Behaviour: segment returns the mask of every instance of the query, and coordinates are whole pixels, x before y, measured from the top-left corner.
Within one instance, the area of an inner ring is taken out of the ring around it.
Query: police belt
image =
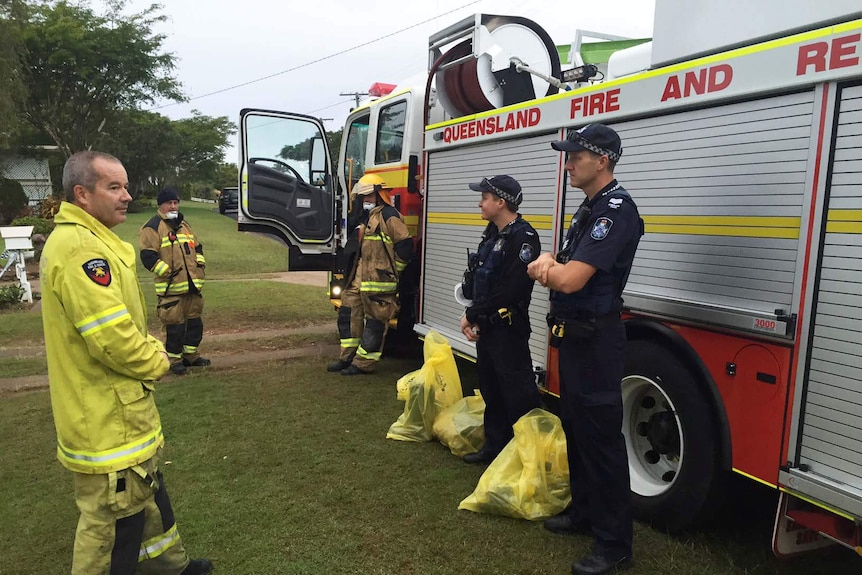
[[[481,325],[502,326],[511,326],[513,322],[513,317],[519,314],[516,307],[504,307],[499,309],[495,312],[490,314],[480,314],[476,316],[476,323]]]
[[[596,316],[589,314],[572,314],[548,313],[546,318],[550,331],[550,345],[558,348],[563,338],[567,337],[582,339],[591,337],[598,331],[614,324],[620,320],[621,314],[619,310],[600,316]]]

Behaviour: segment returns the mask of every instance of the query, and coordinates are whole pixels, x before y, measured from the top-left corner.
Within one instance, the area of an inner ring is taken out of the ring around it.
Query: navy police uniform
[[[643,224],[634,201],[617,180],[612,180],[591,199],[587,198],[573,218],[561,251],[557,255],[557,262],[580,261],[594,266],[597,270],[581,290],[570,294],[552,291],[549,319],[552,335],[552,345],[559,346],[559,364],[562,425],[566,434],[572,499],[568,512],[572,525],[591,529],[595,537],[594,554],[610,558],[632,557],[632,515],[629,472],[625,441],[621,431],[623,418],[621,383],[624,374],[623,353],[626,339],[624,326],[620,318],[623,291],[643,229]]]
[[[471,255],[471,263],[464,294],[472,299],[472,305],[466,309],[466,320],[479,326],[479,339],[476,344],[479,387],[486,406],[484,418],[485,445],[482,450],[488,459],[493,459],[506,445],[513,436],[513,424],[524,414],[542,403],[535,381],[529,345],[531,329],[528,312],[534,281],[527,276],[526,267],[540,254],[540,242],[537,231],[518,214],[502,231],[491,221],[486,228],[476,253]],[[504,199],[509,199],[503,189],[489,190],[472,183],[471,188],[495,193]],[[498,176],[485,182],[506,181],[514,182],[520,193],[520,187],[513,178]]]

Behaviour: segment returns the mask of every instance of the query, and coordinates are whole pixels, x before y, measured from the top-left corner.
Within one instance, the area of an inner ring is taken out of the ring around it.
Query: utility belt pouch
[[[550,339],[549,340],[549,345],[553,348],[559,348],[566,333],[566,320],[555,316],[551,314],[547,314],[546,318],[549,328]]]

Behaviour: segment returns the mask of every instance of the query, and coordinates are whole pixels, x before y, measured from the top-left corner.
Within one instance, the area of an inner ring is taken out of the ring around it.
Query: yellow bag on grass
[[[391,425],[386,438],[405,441],[429,441],[433,439],[433,423],[439,412],[460,400],[463,396],[460,379],[452,350],[447,339],[438,332],[432,330],[426,335],[423,348],[424,362],[420,369],[409,373],[398,380],[396,387],[398,399],[405,401],[404,413]]]
[[[473,493],[460,503],[459,508],[481,513],[487,513],[531,520],[543,519],[561,513],[571,501],[565,436],[559,418],[537,407],[521,417],[514,425],[514,437],[486,470]]]
[[[485,402],[479,394],[465,397],[440,412],[433,424],[433,433],[443,445],[447,446],[454,455],[461,457],[470,453],[478,452],[484,444],[484,422]]]

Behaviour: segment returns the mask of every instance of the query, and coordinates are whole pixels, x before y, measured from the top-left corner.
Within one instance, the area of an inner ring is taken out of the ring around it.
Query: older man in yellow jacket
[[[196,575],[209,573],[213,566],[207,559],[189,560],[178,533],[159,463],[159,453],[164,441],[159,415],[153,398],[154,384],[170,367],[162,344],[147,333],[145,305],[137,277],[135,249],[110,230],[124,221],[130,200],[126,171],[116,158],[99,152],[81,152],[71,156],[64,167],[63,182],[66,199],[55,218],[56,226],[45,246],[41,259],[42,304],[51,398],[58,442],[57,457],[72,472],[76,502],[81,513],[77,529],[72,566],[73,575],[154,573]]]

